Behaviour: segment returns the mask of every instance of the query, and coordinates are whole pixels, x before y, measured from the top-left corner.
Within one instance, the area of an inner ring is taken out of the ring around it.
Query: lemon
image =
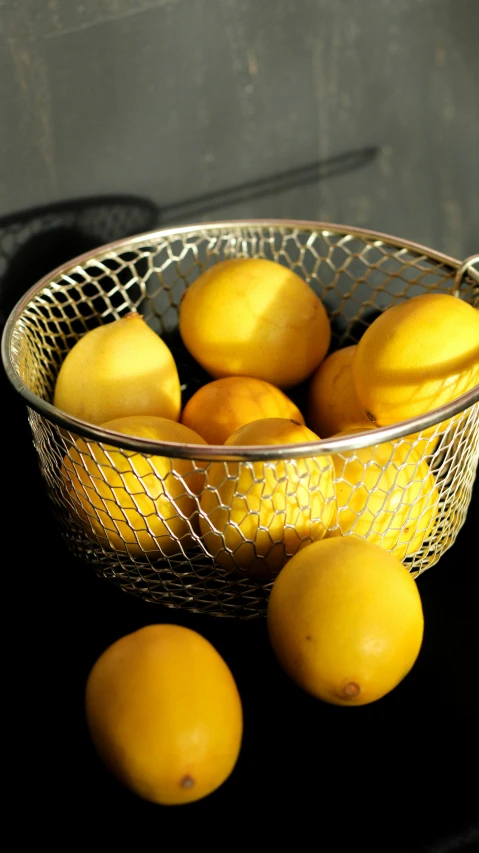
[[[353,345],[332,352],[324,359],[311,378],[308,386],[307,419],[308,426],[324,438],[343,432],[351,432],[366,428],[374,429],[374,425],[367,417],[357,395],[352,376],[351,366],[357,346]],[[432,454],[438,441],[437,437],[422,437],[422,433],[415,433],[406,437],[421,455],[428,456]],[[425,435],[431,435],[430,429]],[[444,423],[444,428],[448,425]]]
[[[354,450],[332,454],[335,473],[337,512],[336,521],[338,532],[345,536],[351,534],[368,540],[390,551],[400,560],[417,552],[433,529],[438,509],[439,496],[435,478],[426,461],[408,440],[382,442]],[[347,429],[337,435],[347,435]]]
[[[283,388],[290,387],[303,381],[314,371],[326,354],[331,340],[331,326],[326,310],[321,300],[302,278],[282,264],[260,258],[237,258],[223,261],[204,271],[185,292],[179,307],[179,329],[185,348],[213,378],[235,375],[257,377]]]
[[[461,299],[445,293],[427,293],[408,299],[389,308],[376,318],[359,341],[351,365],[354,386],[366,416],[374,425],[385,426],[423,414],[452,401],[479,383],[479,311]]]
[[[204,470],[191,460],[147,455],[106,446],[78,438],[63,460],[61,471],[64,492],[74,518],[81,524],[87,535],[107,549],[125,552],[136,558],[169,556],[191,546],[192,534],[196,532],[198,511],[197,498],[203,488]],[[206,445],[206,441],[187,427],[169,419],[143,415],[112,420],[100,426],[124,434],[155,441]]]
[[[327,455],[294,460],[294,447],[291,448],[291,458],[260,462],[215,462],[210,464],[205,485],[200,501],[200,528],[205,548],[221,568],[231,571],[237,569],[257,580],[267,580],[277,574],[289,558],[308,543],[324,536],[334,517],[335,505],[332,461]],[[286,419],[268,418],[255,421],[240,428],[225,442],[225,448],[244,445],[290,444],[317,441],[318,437],[304,425]]]
[[[304,424],[304,419],[298,407],[277,387],[263,380],[254,377],[238,376],[229,376],[209,382],[197,390],[185,405],[181,417],[181,422],[203,436],[209,444],[223,444],[230,435],[242,426],[254,420],[270,417],[291,418]]]
[[[181,388],[177,368],[172,354],[165,342],[150,328],[140,314],[132,312],[124,317],[94,328],[82,336],[67,354],[60,367],[54,390],[54,406],[95,426],[116,418],[133,415],[152,415],[179,420],[181,407]]]
[[[308,389],[307,414],[307,422],[309,427],[323,438],[329,437],[352,424],[371,426],[357,397],[351,375],[351,363],[357,346],[353,345],[332,352],[323,361],[310,379]]]
[[[164,805],[178,805],[201,799],[216,790],[233,771],[240,751],[243,727],[242,704],[234,678],[227,664],[214,647],[196,631],[174,624],[157,624],[147,626],[122,637],[107,648],[96,661],[88,676],[85,693],[86,718],[94,746],[105,765],[125,786],[144,799]]]
[[[291,679],[307,692],[324,701],[338,705],[364,705],[379,699],[396,687],[413,667],[422,645],[424,626],[422,604],[416,582],[404,566],[391,554],[371,542],[352,538],[326,539],[310,544],[290,559],[274,582],[268,603],[267,624],[270,641],[278,662]]]

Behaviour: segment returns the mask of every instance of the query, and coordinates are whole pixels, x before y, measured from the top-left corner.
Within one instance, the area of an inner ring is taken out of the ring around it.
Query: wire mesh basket
[[[148,233],[100,247],[56,269],[30,289],[11,312],[2,337],[2,358],[9,379],[24,399],[41,473],[58,526],[72,554],[129,593],[167,606],[245,619],[265,614],[274,576],[297,549],[322,536],[362,535],[395,553],[415,576],[434,565],[453,544],[467,514],[477,468],[479,449],[479,386],[431,413],[387,427],[295,445],[232,447],[157,442],[116,433],[74,418],[52,406],[58,368],[75,342],[90,329],[137,311],[168,345],[175,358],[182,386],[183,406],[199,387],[211,380],[184,348],[178,329],[178,310],[183,293],[202,271],[227,257],[261,257],[282,263],[299,274],[320,297],[327,310],[332,327],[331,351],[357,342],[374,317],[390,305],[429,291],[451,293],[478,307],[479,277],[471,258],[464,264],[418,245],[378,233],[325,223],[274,220],[201,224]],[[306,385],[291,389],[290,397],[302,408]]]

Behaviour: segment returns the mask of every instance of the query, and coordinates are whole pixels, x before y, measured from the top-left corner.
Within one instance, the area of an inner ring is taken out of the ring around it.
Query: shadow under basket
[[[336,494],[339,483],[348,486],[351,494],[346,535],[364,535],[396,554],[415,577],[435,564],[453,544],[465,520],[471,498],[479,454],[479,385],[451,403],[421,417],[387,427],[306,444],[238,448],[153,442],[104,430],[69,416],[52,406],[53,393],[60,365],[76,341],[89,330],[136,310],[167,343],[175,357],[182,385],[183,405],[200,386],[211,379],[184,349],[178,330],[178,308],[184,292],[203,270],[226,258],[261,257],[280,262],[297,272],[322,299],[333,327],[331,351],[357,342],[374,317],[393,304],[427,292],[451,293],[477,307],[479,277],[471,259],[463,263],[409,242],[373,232],[326,223],[273,220],[197,224],[138,235],[93,250],[52,271],[25,294],[9,315],[2,338],[2,358],[9,380],[25,402],[41,473],[59,529],[72,553],[128,593],[171,607],[237,618],[264,616],[275,574],[294,552],[320,535],[339,535]],[[374,499],[365,503],[358,499],[358,463]],[[302,408],[305,386],[286,392]],[[355,479],[348,482],[351,460],[355,463]],[[393,498],[402,489],[399,511]]]

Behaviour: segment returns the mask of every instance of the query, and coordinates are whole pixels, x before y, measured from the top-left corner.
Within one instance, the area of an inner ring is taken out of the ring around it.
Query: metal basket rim
[[[416,252],[448,266],[457,272],[461,267],[461,261],[417,243],[374,230],[323,221],[276,219],[231,219],[204,223],[199,222],[144,232],[104,244],[75,257],[55,268],[28,289],[12,309],[6,321],[1,340],[1,356],[8,379],[29,407],[58,425],[88,439],[121,448],[147,454],[206,461],[248,461],[302,458],[352,450],[400,438],[433,426],[468,408],[479,400],[479,384],[451,402],[424,414],[389,426],[369,429],[365,432],[352,433],[347,436],[325,438],[315,442],[279,445],[238,446],[230,450],[223,445],[200,445],[153,441],[134,437],[101,428],[64,413],[25,387],[19,378],[10,357],[12,336],[17,323],[33,296],[49,285],[59,276],[75,268],[110,252],[167,237],[202,232],[237,229],[241,227],[303,229],[315,233],[343,235],[352,239],[358,237]]]

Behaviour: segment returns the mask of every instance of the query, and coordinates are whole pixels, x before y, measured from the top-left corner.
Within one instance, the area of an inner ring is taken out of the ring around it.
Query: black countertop
[[[192,842],[226,850],[234,842],[275,846],[283,840],[301,850],[310,845],[330,853],[352,849],[433,853],[479,849],[479,789],[477,778],[479,751],[479,584],[477,548],[479,493],[477,482],[465,524],[451,550],[418,579],[425,615],[424,643],[414,668],[399,686],[376,703],[352,709],[327,705],[300,691],[278,667],[268,641],[265,620],[238,621],[174,610],[130,596],[72,557],[55,526],[38,468],[23,401],[11,389],[2,370],[4,407],[2,469],[7,487],[3,505],[3,549],[4,609],[8,626],[3,659],[7,718],[3,731],[11,754],[6,774],[16,838],[32,833],[55,849],[72,850],[78,838],[109,841],[109,848],[126,849],[130,837],[138,850],[149,847],[189,849]],[[100,762],[89,739],[82,705],[88,671],[102,651],[117,638],[143,625],[163,621],[190,626],[209,639],[228,663],[238,684],[244,708],[244,736],[239,760],[230,778],[210,796],[187,806],[162,807],[143,801],[117,783]],[[24,819],[13,818],[13,805],[21,800]]]

